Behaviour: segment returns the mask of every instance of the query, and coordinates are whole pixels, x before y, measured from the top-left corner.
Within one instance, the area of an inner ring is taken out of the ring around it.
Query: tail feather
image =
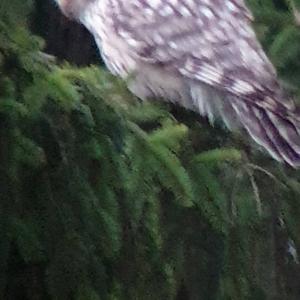
[[[256,105],[253,103],[232,95],[226,97],[222,92],[218,93],[211,86],[197,84],[190,86],[192,102],[192,108],[201,114],[207,116],[211,123],[217,118],[221,118],[230,131],[239,128],[244,128],[257,144],[265,148],[274,159],[287,164],[293,167],[300,167],[300,114],[291,108],[285,107],[281,107],[280,111],[275,111],[262,106]]]
[[[290,132],[294,131],[290,125],[285,127],[287,134],[287,136],[283,136],[280,132],[278,128],[271,120],[268,115],[269,114],[273,115],[273,119],[280,120],[281,117],[276,116],[272,113],[264,111],[265,110],[260,110],[259,116],[261,117],[260,121],[263,126],[265,126],[265,129],[268,135],[279,152],[283,160],[290,165],[293,166],[296,164],[300,157],[299,156],[295,150],[289,143],[290,135],[289,137],[289,132]]]
[[[232,105],[239,119],[241,124],[247,131],[254,141],[260,145],[264,148],[267,149],[271,156],[278,161],[282,161],[282,157],[267,133],[259,120],[251,107],[244,105],[242,107],[236,103]]]
[[[235,111],[241,123],[245,128],[253,139],[270,153],[272,157],[279,161],[283,161],[293,167],[300,167],[300,136],[299,132],[300,127],[297,121],[293,120],[291,116],[287,117],[281,114],[277,114],[274,112],[248,104],[242,103],[239,101],[234,101],[232,104]]]

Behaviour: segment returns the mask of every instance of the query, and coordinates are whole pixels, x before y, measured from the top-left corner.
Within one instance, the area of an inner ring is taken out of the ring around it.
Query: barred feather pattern
[[[296,112],[293,102],[285,97],[278,83],[275,70],[262,49],[251,26],[252,16],[243,0],[84,0],[88,2],[77,17],[94,35],[108,68],[115,74],[124,78],[133,74],[128,87],[140,98],[158,97],[178,104],[207,116],[212,121],[220,117],[229,129],[244,128],[252,138],[276,159],[294,167],[300,166],[300,148],[299,127],[300,117]],[[70,6],[71,0],[65,0]]]

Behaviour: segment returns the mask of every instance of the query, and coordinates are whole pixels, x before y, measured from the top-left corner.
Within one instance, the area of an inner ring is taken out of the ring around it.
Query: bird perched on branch
[[[258,144],[262,146],[277,160],[294,167],[300,167],[300,118],[292,101],[285,97],[278,83],[275,70],[263,51],[251,26],[252,16],[243,0],[56,0],[63,13],[70,18],[76,19],[87,27],[95,38],[107,67],[114,74],[125,78],[130,74],[129,89],[141,99],[155,97],[164,99],[198,112],[212,120],[221,118],[229,129],[243,128]]]

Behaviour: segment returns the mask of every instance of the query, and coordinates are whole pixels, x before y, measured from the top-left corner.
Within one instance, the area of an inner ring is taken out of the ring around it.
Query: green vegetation
[[[58,64],[42,52],[43,41],[31,33],[26,25],[33,7],[32,1],[1,0],[0,7],[0,262],[0,299],[148,300],[251,300],[284,299],[295,300],[300,298],[300,269],[297,256],[289,253],[288,249],[300,249],[300,193],[299,172],[287,169],[219,127],[212,128],[195,114],[182,110],[173,117],[171,105],[154,103],[141,103],[126,90],[125,85],[97,66],[78,68],[66,63]],[[285,86],[294,97],[300,96],[300,31],[291,9],[297,9],[290,2],[249,0],[256,17],[257,32],[279,72]]]

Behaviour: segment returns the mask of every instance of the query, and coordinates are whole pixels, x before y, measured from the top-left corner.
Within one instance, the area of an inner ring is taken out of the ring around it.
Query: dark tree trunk
[[[100,56],[96,45],[92,37],[86,29],[81,25],[75,22],[69,20],[60,13],[59,9],[55,6],[54,1],[46,0],[36,0],[36,8],[35,13],[33,16],[32,28],[35,33],[43,37],[46,42],[46,52],[55,56],[59,59],[68,61],[80,65],[87,65],[93,63],[100,63]]]

